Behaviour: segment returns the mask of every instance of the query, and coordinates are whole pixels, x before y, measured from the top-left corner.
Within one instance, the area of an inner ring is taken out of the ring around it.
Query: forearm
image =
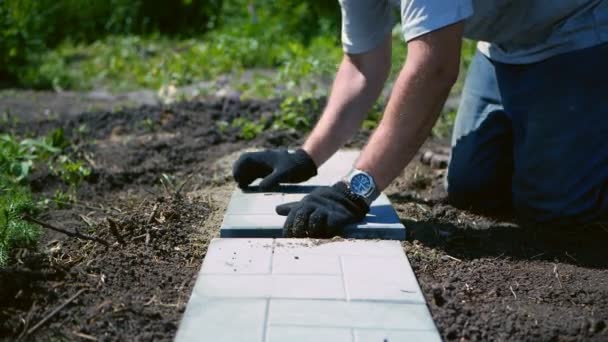
[[[373,51],[363,55],[345,56],[339,68],[324,112],[303,146],[304,150],[308,153],[318,166],[322,164],[351,138],[360,127],[367,114],[379,96],[390,69],[390,38],[387,37],[386,41]]]
[[[378,187],[382,190],[388,186],[393,179],[397,177],[413,157],[428,136],[437,118],[449,92],[451,83],[444,80],[435,80],[416,74],[408,74],[407,70],[403,70],[396,83],[382,120],[363,151],[355,167],[368,172],[373,175]]]
[[[429,135],[453,84],[458,74],[460,39],[463,25],[459,24],[441,30],[434,36],[426,37],[410,45],[410,54],[396,82],[382,120],[357,161],[354,167],[368,172],[373,176],[379,189],[382,190],[388,186],[392,180],[398,176],[413,157]]]

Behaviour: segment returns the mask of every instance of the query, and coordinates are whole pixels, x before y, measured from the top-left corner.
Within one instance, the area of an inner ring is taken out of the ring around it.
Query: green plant
[[[154,132],[158,127],[158,123],[149,117],[138,122],[138,126],[142,127],[144,129],[149,132]]]
[[[71,192],[75,192],[75,191],[84,179],[90,175],[91,169],[87,167],[80,161],[74,161],[66,155],[61,155],[57,158],[57,162],[51,166],[51,170],[63,180],[70,188]]]
[[[456,111],[452,110],[441,113],[434,127],[432,132],[433,136],[440,138],[446,138],[450,136],[454,123],[456,116]]]
[[[374,130],[377,126],[381,119],[383,114],[384,106],[377,102],[372,108],[368,114],[367,118],[364,121],[362,127],[367,130]]]
[[[280,105],[279,112],[275,113],[272,128],[276,130],[309,130],[312,126],[312,122],[311,118],[307,116],[307,113],[317,112],[321,109],[317,98],[297,97],[291,96],[284,99]]]
[[[264,131],[265,125],[263,122],[255,122],[249,119],[242,117],[240,117],[232,121],[231,126],[238,129],[238,134],[240,138],[247,140],[251,140],[258,136],[262,132]]]
[[[24,186],[15,186],[12,182],[1,176],[0,177],[0,266],[6,265],[10,255],[10,251],[15,248],[28,247],[32,247],[36,242],[40,234],[39,228],[21,219],[23,214],[35,212],[36,208],[32,200],[31,194]]]
[[[63,208],[67,208],[73,201],[74,203],[74,197],[71,193],[65,192],[61,190],[56,190],[54,194],[53,195],[52,201],[55,205],[58,208],[62,209]],[[45,206],[48,205],[48,200],[45,204]]]
[[[29,175],[35,162],[47,160],[50,156],[60,153],[67,143],[63,134],[63,130],[58,129],[46,137],[38,139],[27,139],[19,140],[11,134],[0,134],[0,173],[9,180],[15,182],[21,182]]]
[[[66,153],[66,148],[71,144],[66,138],[62,129],[57,129],[45,137],[20,139],[13,135],[5,133],[0,135],[0,266],[5,265],[13,249],[17,248],[34,246],[39,235],[38,227],[21,219],[23,214],[32,214],[49,204],[49,200],[43,200],[35,204],[27,183],[27,179],[31,172],[41,164],[45,164],[69,186],[70,192],[57,191],[52,200],[59,208],[72,201],[75,195],[75,190],[82,181],[90,174],[90,170],[79,161],[72,160]]]

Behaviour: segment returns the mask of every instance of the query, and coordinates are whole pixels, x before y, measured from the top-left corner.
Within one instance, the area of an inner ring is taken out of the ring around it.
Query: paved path
[[[399,242],[395,241],[347,240],[342,241],[295,239],[216,239],[211,243],[175,341],[256,341],[263,342],[286,341],[292,342],[315,341],[397,342],[402,341],[441,341],[412,270]]]
[[[358,155],[357,151],[341,151],[320,168],[318,176],[302,184],[284,187],[278,192],[271,193],[234,191],[220,230],[223,238],[212,240],[176,337],[176,341],[272,342],[277,341],[302,342],[311,341],[358,342],[441,341],[411,267],[399,242],[386,240],[325,240],[266,238],[259,237],[280,237],[285,218],[276,214],[274,210],[278,204],[299,200],[317,186],[333,184],[347,174]],[[373,205],[366,221],[346,228],[347,237],[405,240],[405,229],[386,196],[382,195]]]

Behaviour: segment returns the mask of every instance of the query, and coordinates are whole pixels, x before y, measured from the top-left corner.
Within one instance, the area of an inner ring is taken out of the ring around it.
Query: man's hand
[[[365,217],[369,210],[369,207],[362,198],[351,192],[344,182],[339,182],[331,187],[319,187],[306,196],[299,202],[289,203],[277,206],[276,211],[279,215],[288,216],[284,226],[283,233],[283,237],[302,237],[329,238],[338,235],[342,236],[346,225],[362,221]]]
[[[260,190],[267,191],[276,187],[281,183],[296,183],[303,182],[311,178],[317,174],[317,167],[309,155],[303,149],[299,149],[292,153],[285,150],[269,150],[257,152],[243,153],[233,166],[233,176],[239,187],[244,188],[258,178],[264,178],[259,185]]]

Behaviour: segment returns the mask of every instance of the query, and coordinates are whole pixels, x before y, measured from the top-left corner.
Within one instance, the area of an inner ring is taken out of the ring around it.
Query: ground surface
[[[279,107],[276,101],[241,101],[219,99],[175,104],[169,107],[148,106],[111,112],[105,111],[48,115],[40,112],[25,112],[29,106],[13,104],[12,116],[24,118],[13,124],[0,126],[0,131],[14,131],[21,134],[45,132],[61,126],[76,143],[77,153],[93,168],[93,174],[80,190],[78,204],[48,212],[41,219],[56,226],[84,231],[106,241],[110,246],[48,232],[40,245],[40,254],[20,250],[12,267],[0,270],[0,338],[10,340],[20,336],[28,340],[66,339],[71,340],[170,340],[174,335],[210,239],[217,236],[223,213],[233,186],[230,180],[231,163],[244,148],[294,146],[303,138],[301,133],[266,133],[251,141],[240,141],[235,130],[218,128],[218,122],[239,116],[268,117]],[[523,228],[509,221],[508,213],[501,219],[491,218],[456,209],[446,204],[441,184],[443,170],[433,169],[415,160],[387,191],[409,233],[408,239],[403,245],[415,271],[440,332],[446,340],[539,340],[554,341],[587,340],[608,341],[608,228],[600,226],[556,230],[551,227]],[[61,185],[43,169],[33,176],[33,188],[38,195],[51,195]],[[441,143],[430,141],[426,147],[438,151],[444,147]],[[350,145],[361,147],[366,134],[361,134]],[[71,99],[58,100],[62,108],[69,108]],[[160,185],[161,174],[167,174],[165,186]],[[0,99],[5,109],[10,101]]]

